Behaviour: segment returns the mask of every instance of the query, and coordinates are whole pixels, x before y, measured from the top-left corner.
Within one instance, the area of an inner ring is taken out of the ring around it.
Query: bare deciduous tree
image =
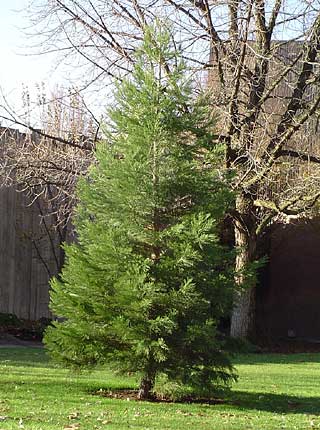
[[[59,52],[63,61],[81,65],[81,72],[86,69],[86,79],[82,80],[83,88],[96,85],[100,92],[113,79],[119,80],[131,70],[136,46],[142,38],[145,26],[153,22],[157,16],[171,21],[173,37],[181,47],[185,59],[202,81],[206,70],[214,101],[213,109],[220,112],[217,141],[225,144],[225,169],[232,171],[232,186],[237,196],[234,210],[230,215],[233,220],[236,246],[239,250],[236,263],[239,272],[257,257],[257,243],[271,223],[310,212],[319,198],[319,169],[320,157],[317,130],[320,99],[319,83],[320,17],[320,0],[309,1],[283,0],[107,0],[34,0],[33,6],[38,8],[35,17],[41,28],[40,33],[45,52]],[[231,327],[231,335],[244,338],[250,331],[254,309],[254,289],[252,286],[236,298]],[[246,283],[245,275],[239,275],[238,282]]]
[[[64,262],[64,249],[60,246],[72,233],[70,219],[76,198],[75,189],[78,177],[85,174],[93,159],[93,152],[96,138],[97,126],[88,115],[87,109],[76,90],[55,90],[55,97],[48,103],[43,97],[39,107],[41,111],[41,129],[36,129],[31,126],[27,115],[23,118],[18,118],[9,112],[6,119],[27,129],[26,134],[3,126],[1,130],[1,152],[0,171],[1,185],[13,187],[18,191],[26,195],[26,202],[36,206],[36,211],[39,215],[39,222],[38,227],[25,234],[31,242],[50,277],[59,273]],[[49,247],[55,264],[50,266],[47,261],[47,257],[42,251]]]
[[[47,206],[43,210],[45,215],[55,216],[56,225],[68,223],[75,200],[75,186],[79,175],[85,174],[92,161],[93,150],[97,134],[97,126],[88,115],[87,109],[77,91],[58,89],[50,102],[41,101],[41,128],[33,128],[28,121],[11,116],[5,118],[28,129],[23,138],[15,139],[15,133],[8,133],[7,140],[2,148],[2,160],[1,164],[2,182],[6,185],[15,185],[19,191],[25,192],[32,201],[40,200]]]

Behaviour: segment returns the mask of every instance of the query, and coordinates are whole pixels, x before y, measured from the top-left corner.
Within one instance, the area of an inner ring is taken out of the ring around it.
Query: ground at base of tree
[[[37,321],[25,319],[19,319],[16,315],[12,314],[0,313],[0,345],[5,343],[18,345],[20,341],[25,342],[41,342],[42,340],[44,331],[51,322],[51,320],[47,318],[41,318]]]
[[[99,389],[98,391],[94,390],[91,394],[103,397],[113,399],[123,400],[130,401],[137,401],[139,402],[144,401],[158,403],[176,403],[199,404],[204,404],[211,405],[222,404],[227,402],[224,398],[212,397],[195,397],[190,395],[188,396],[183,396],[176,400],[169,396],[162,394],[157,395],[156,393],[147,400],[145,399],[139,399],[138,394],[140,390],[134,389],[116,389],[112,390],[108,389]]]
[[[235,384],[232,391],[220,403],[212,405],[205,403],[173,403],[139,402],[93,395],[92,391],[107,390],[111,391],[136,389],[138,380],[132,376],[120,377],[105,369],[79,375],[72,374],[49,363],[44,350],[27,348],[1,348],[0,353],[0,370],[1,374],[0,395],[0,430],[17,430],[22,428],[32,430],[120,430],[124,429],[155,430],[161,429],[176,430],[195,429],[214,430],[237,430],[320,429],[320,398],[319,394],[320,374],[320,354],[254,354],[242,355],[233,359],[239,374],[239,383]]]
[[[277,339],[263,339],[257,342],[257,350],[264,353],[280,353],[284,354],[307,353],[320,353],[320,342],[318,339],[308,338],[281,338]]]

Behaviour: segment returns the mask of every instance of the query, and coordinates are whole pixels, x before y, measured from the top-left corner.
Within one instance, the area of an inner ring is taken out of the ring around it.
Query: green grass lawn
[[[65,370],[53,367],[48,361],[43,350],[22,348],[1,348],[0,353],[0,430],[16,429],[35,430],[67,429],[72,430],[117,429],[177,429],[182,430],[199,429],[203,430],[280,429],[320,429],[320,354],[268,355],[252,354],[239,357],[235,362],[239,375],[239,381],[227,397],[225,403],[216,405],[196,404],[138,402],[105,398],[90,394],[91,390],[125,388],[136,388],[137,381],[133,378],[121,378],[107,371],[96,371],[90,374],[74,375]]]

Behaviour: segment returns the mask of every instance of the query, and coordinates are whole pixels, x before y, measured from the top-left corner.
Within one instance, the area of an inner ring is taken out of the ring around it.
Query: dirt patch
[[[42,342],[40,342],[36,340],[22,340],[9,333],[0,332],[0,348],[4,348],[15,347],[20,346],[25,347],[42,348],[43,346]]]
[[[144,401],[162,403],[193,403],[214,405],[227,403],[224,399],[213,398],[198,398],[188,397],[182,398],[176,401],[168,398],[163,397],[159,397],[155,395],[149,399],[144,400],[138,398],[138,390],[127,389],[119,390],[105,390],[101,389],[90,393],[94,395],[105,397],[113,399],[118,399],[128,401]]]

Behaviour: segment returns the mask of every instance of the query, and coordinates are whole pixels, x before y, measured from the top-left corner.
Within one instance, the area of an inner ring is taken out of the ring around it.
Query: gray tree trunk
[[[155,380],[155,372],[151,371],[147,371],[145,375],[143,377],[140,383],[140,385],[138,393],[138,399],[142,400],[146,399],[150,399],[152,396],[152,390],[154,386]]]
[[[243,195],[238,197],[237,202],[237,210],[240,215],[240,219],[235,220],[235,244],[237,249],[236,264],[236,272],[237,270],[236,281],[242,289],[235,297],[233,310],[231,320],[230,336],[238,338],[247,338],[254,331],[255,292],[255,285],[250,284],[245,272],[248,265],[255,260],[256,248],[256,239],[254,227],[254,222],[252,218],[253,210],[250,199]]]

